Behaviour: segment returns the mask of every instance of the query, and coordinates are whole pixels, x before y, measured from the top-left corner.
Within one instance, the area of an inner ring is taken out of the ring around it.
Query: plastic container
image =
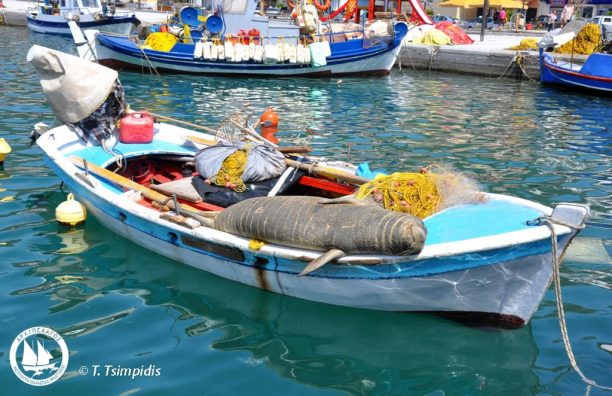
[[[154,120],[152,116],[145,112],[135,112],[124,116],[121,120],[119,130],[119,141],[123,143],[132,144],[146,144],[152,142],[154,133]]]

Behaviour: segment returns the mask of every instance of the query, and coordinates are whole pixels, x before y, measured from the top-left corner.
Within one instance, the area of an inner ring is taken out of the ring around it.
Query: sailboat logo
[[[23,341],[23,353],[21,363],[24,370],[29,371],[34,371],[33,377],[43,374],[44,369],[45,370],[57,371],[56,363],[50,364],[50,361],[53,357],[44,347],[38,339],[36,340],[38,353],[35,353],[33,349],[29,345],[27,341]]]
[[[47,385],[59,379],[66,369],[69,355],[66,343],[58,333],[51,329],[44,327],[33,327],[24,331],[17,336],[13,342],[10,352],[10,361],[12,369],[18,378],[31,385],[40,386]],[[54,355],[50,351],[55,351],[59,350],[62,356]]]

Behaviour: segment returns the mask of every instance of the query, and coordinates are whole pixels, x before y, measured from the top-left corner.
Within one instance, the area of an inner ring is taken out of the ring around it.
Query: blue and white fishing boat
[[[550,84],[608,94],[612,93],[612,54],[598,53],[591,54],[583,65],[558,60],[540,48],[540,79],[543,84]]]
[[[26,13],[28,29],[38,33],[51,34],[70,36],[71,32],[68,22],[74,20],[81,29],[96,29],[107,32],[118,34],[129,34],[135,26],[139,25],[140,23],[133,13],[117,13],[106,6],[100,7],[100,0],[57,0],[58,7],[54,8],[48,0],[43,3],[39,3],[36,7],[28,9]]]
[[[410,256],[391,256],[371,254],[350,255],[305,276],[298,276],[309,262],[318,258],[322,252],[270,244],[255,250],[248,239],[201,225],[191,229],[164,219],[163,214],[144,198],[140,186],[119,183],[113,172],[99,172],[96,167],[108,168],[114,165],[115,158],[101,147],[88,145],[66,126],[61,126],[44,133],[37,141],[47,163],[60,178],[79,198],[99,221],[113,231],[154,252],[225,278],[270,291],[319,302],[361,308],[405,312],[427,312],[508,327],[518,327],[527,323],[538,307],[550,283],[553,269],[550,229],[543,224],[529,222],[544,217],[577,226],[553,225],[558,241],[560,258],[588,214],[588,209],[582,205],[560,204],[554,209],[519,198],[488,193],[484,203],[457,206],[435,214],[423,220],[428,232],[425,246],[419,254]],[[176,178],[180,178],[180,158],[194,156],[202,146],[193,144],[194,137],[210,141],[215,138],[168,124],[155,124],[155,138],[151,144],[118,144],[115,148],[124,155],[128,163],[136,163],[145,158],[165,162]],[[346,185],[323,178],[321,194],[328,188],[346,189]],[[342,181],[346,169],[319,162],[318,166],[332,169]],[[313,185],[313,177],[303,176],[296,186]],[[202,211],[222,209],[214,206],[200,206]],[[88,172],[84,171],[83,160],[88,163]]]
[[[357,166],[296,154],[283,155],[265,145],[283,165],[267,188],[236,190],[225,178],[215,187],[201,177],[209,164],[200,154],[226,148],[218,139],[228,135],[225,128],[236,124],[233,118],[210,135],[166,123],[160,123],[141,113],[123,116],[118,134],[108,129],[117,123],[108,115],[125,108],[122,89],[117,84],[117,72],[57,51],[34,46],[27,56],[40,74],[43,89],[58,118],[67,123],[38,135],[36,143],[42,149],[45,162],[103,225],[120,235],[159,254],[222,277],[273,292],[323,303],[375,310],[435,313],[463,320],[514,328],[528,323],[543,298],[565,250],[583,226],[589,211],[583,204],[558,204],[554,209],[534,202],[506,195],[478,193],[477,200],[458,200],[421,220],[413,216],[358,202],[352,196],[358,185],[370,181],[357,175]],[[255,227],[255,237],[241,230],[229,232],[221,222],[267,212],[271,215]],[[282,212],[280,201],[300,205],[316,201],[307,208]],[[240,125],[241,130],[262,141],[259,135]],[[388,246],[398,242],[402,250],[389,252]],[[339,247],[348,240],[355,252]],[[407,220],[407,227],[399,226],[395,219]],[[264,206],[242,210],[253,202]],[[317,237],[320,241],[317,248],[308,248]],[[259,198],[247,199],[258,189]],[[350,218],[333,215],[341,210]],[[322,226],[311,227],[316,217]],[[250,145],[248,153],[261,146]],[[399,228],[402,238],[393,237]],[[386,232],[372,231],[377,226]]]
[[[206,22],[202,24],[195,9],[189,8],[181,10],[181,20],[189,28],[182,32],[182,38],[169,51],[147,48],[145,40],[139,40],[134,37],[120,37],[86,29],[84,33],[73,28],[73,38],[82,58],[94,61],[117,70],[128,70],[156,72],[220,75],[281,76],[387,75],[394,65],[409,27],[403,22],[389,21],[385,28],[372,35],[357,24],[345,29],[336,24],[312,23],[313,33],[302,34],[304,27],[290,19],[274,19],[257,11],[257,1],[243,0],[235,2],[218,2],[216,13],[206,16]],[[268,57],[268,46],[274,47],[279,43],[288,49],[275,58]],[[317,58],[311,50],[325,46],[323,57]],[[313,6],[304,6],[312,8],[311,14],[304,13],[313,20],[317,13]],[[241,32],[257,32],[255,36],[240,36]],[[309,52],[301,57],[300,52]]]

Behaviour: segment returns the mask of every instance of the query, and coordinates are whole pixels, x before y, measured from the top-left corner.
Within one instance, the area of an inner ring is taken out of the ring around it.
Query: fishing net
[[[601,38],[601,34],[599,26],[595,24],[586,24],[579,32],[574,39],[573,39],[554,50],[555,53],[572,54],[570,53],[588,55],[596,51],[600,44]]]
[[[452,171],[439,165],[433,165],[423,169],[418,173],[395,173],[391,175],[378,176],[372,181],[361,186],[355,194],[356,198],[360,200],[369,199],[389,210],[407,213],[423,219],[443,209],[462,204],[482,202],[484,197],[477,183],[466,175]]]
[[[147,49],[164,52],[169,52],[174,46],[178,42],[178,38],[170,33],[164,32],[156,32],[150,34],[147,38],[142,48]]]
[[[225,118],[218,127],[216,134],[217,140],[222,140],[231,143],[242,141],[245,137],[244,129],[249,127],[248,123],[251,115],[236,112]]]
[[[538,48],[538,41],[540,41],[536,38],[526,38],[522,40],[521,40],[520,44],[515,46],[510,47],[507,49],[512,50],[537,50]]]
[[[247,156],[248,146],[246,150],[237,150],[226,158],[223,162],[219,171],[217,174],[210,178],[210,180],[214,185],[230,188],[237,192],[242,192],[246,190],[246,187],[242,177],[247,161]]]

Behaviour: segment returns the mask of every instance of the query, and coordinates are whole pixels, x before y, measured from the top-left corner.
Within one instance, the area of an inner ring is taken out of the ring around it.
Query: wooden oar
[[[308,146],[280,146],[275,149],[282,153],[308,153],[312,152],[312,148]],[[218,143],[217,141],[191,135],[186,135],[188,136],[183,136],[183,138],[192,142],[205,145],[212,146],[216,145]]]
[[[163,119],[187,126],[205,131],[214,134],[218,133],[215,129],[208,127],[188,122],[184,121],[171,117],[158,114],[145,110],[148,113],[153,116],[160,119]]]
[[[141,185],[133,181],[90,162],[87,162],[88,171],[92,173],[124,188],[133,190],[142,193],[144,197],[161,205],[166,205],[171,209],[175,209],[174,201],[169,197],[165,195]],[[186,204],[179,203],[179,209],[182,214],[199,221],[208,226],[212,226],[212,218],[219,212],[209,212],[203,211]],[[70,157],[71,162],[79,167],[84,168],[84,164],[83,159],[75,156]]]
[[[344,171],[328,166],[316,164],[312,164],[304,163],[286,158],[285,160],[288,166],[311,172],[317,175],[339,180],[357,185],[361,185],[370,182],[369,179],[361,177],[349,172]]]

